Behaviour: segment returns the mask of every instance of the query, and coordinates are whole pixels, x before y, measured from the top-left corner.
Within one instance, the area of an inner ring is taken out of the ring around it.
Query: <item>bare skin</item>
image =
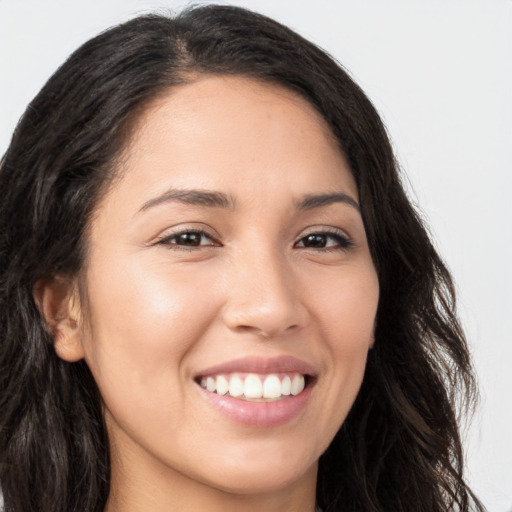
[[[372,344],[379,289],[358,204],[358,191],[349,168],[323,119],[308,102],[286,89],[241,78],[204,76],[161,97],[144,113],[123,162],[121,177],[100,202],[89,231],[89,249],[84,276],[88,308],[81,307],[76,282],[66,295],[50,284],[43,287],[39,301],[55,333],[57,354],[68,361],[87,360],[102,394],[112,453],[112,490],[106,512],[198,512],[314,512],[318,460],[345,419],[360,388],[369,348]],[[226,400],[237,412],[234,417],[216,405],[217,395],[200,386],[201,378],[212,368],[245,359],[267,367],[258,374],[276,373],[274,365],[288,358],[308,366],[303,400],[281,395],[284,416],[253,413],[253,406],[242,398]]]

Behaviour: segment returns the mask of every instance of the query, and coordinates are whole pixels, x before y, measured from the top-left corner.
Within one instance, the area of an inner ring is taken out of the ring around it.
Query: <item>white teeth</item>
[[[232,397],[242,397],[248,399],[277,399],[282,396],[297,395],[303,391],[305,387],[305,376],[298,374],[286,375],[280,379],[278,375],[274,374],[263,376],[255,374],[247,374],[244,379],[241,375],[234,374],[232,375],[224,375],[210,376],[201,378],[200,383],[201,387],[219,395],[224,395],[228,394]]]
[[[206,389],[211,392],[215,391],[215,381],[212,377],[208,377],[206,380]]]
[[[304,389],[305,385],[305,381],[304,376],[300,375],[295,375],[291,383],[291,393],[292,395],[296,395],[298,394]]]
[[[238,397],[244,394],[244,384],[242,380],[238,377],[235,376],[230,379],[229,384],[229,394],[233,397]]]
[[[257,375],[253,374],[249,374],[246,378],[244,384],[244,394],[246,398],[261,398],[263,394],[263,386],[260,379]]]
[[[276,398],[280,397],[282,392],[281,387],[281,382],[276,375],[270,375],[266,377],[263,386],[263,398]]]
[[[281,394],[286,396],[290,395],[291,391],[291,380],[289,376],[285,376],[281,384]]]
[[[229,388],[229,384],[227,380],[223,375],[217,377],[216,382],[216,390],[217,394],[221,395],[225,395],[228,392]]]

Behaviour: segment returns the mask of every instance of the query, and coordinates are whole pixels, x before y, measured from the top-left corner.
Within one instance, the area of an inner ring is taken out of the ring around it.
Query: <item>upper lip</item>
[[[315,371],[311,364],[291,356],[279,356],[274,358],[251,357],[246,357],[215,365],[197,373],[196,377],[203,377],[211,375],[234,373],[265,373],[263,374],[293,372],[311,376],[315,376]]]

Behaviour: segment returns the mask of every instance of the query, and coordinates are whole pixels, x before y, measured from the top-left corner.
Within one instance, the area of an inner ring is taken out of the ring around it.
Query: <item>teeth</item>
[[[286,396],[290,395],[291,391],[291,380],[289,376],[285,376],[281,384],[281,393]]]
[[[211,392],[215,391],[215,381],[212,377],[208,377],[206,380],[206,389]]]
[[[296,395],[300,393],[304,388],[305,384],[304,378],[302,376],[296,375],[293,379],[291,383],[291,393],[292,395]]]
[[[286,375],[280,378],[277,374],[271,374],[264,376],[260,376],[256,374],[248,374],[244,377],[237,374],[231,375],[223,375],[203,377],[200,382],[201,386],[211,392],[215,392],[219,395],[224,395],[228,394],[233,397],[239,397],[251,400],[266,399],[277,399],[283,396],[296,395],[303,391],[305,384],[305,376],[298,374]]]
[[[233,397],[238,397],[244,394],[244,384],[242,380],[238,377],[232,377],[229,382],[229,394]]]
[[[257,375],[249,374],[246,378],[244,384],[244,394],[246,398],[262,398],[263,391],[263,387],[260,379]]]
[[[224,376],[218,376],[216,380],[216,390],[217,394],[221,395],[225,395],[228,392],[229,388],[229,384],[227,380]]]
[[[281,387],[281,383],[279,379],[276,375],[270,375],[266,377],[263,386],[263,398],[277,398],[281,396],[282,391]]]

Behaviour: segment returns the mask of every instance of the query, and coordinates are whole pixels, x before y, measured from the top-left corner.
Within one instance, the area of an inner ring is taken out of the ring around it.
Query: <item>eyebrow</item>
[[[298,210],[308,210],[322,207],[337,203],[343,203],[353,207],[361,214],[361,209],[358,203],[350,196],[342,192],[338,192],[334,193],[308,194],[296,204]]]
[[[216,208],[231,209],[235,209],[235,198],[221,192],[195,189],[181,189],[171,188],[160,195],[144,203],[140,210],[141,212],[167,202],[176,201],[186,204]],[[359,204],[350,196],[342,192],[330,193],[308,194],[294,204],[298,210],[309,210],[326,206],[336,203],[342,203],[350,206],[361,212]]]
[[[204,190],[180,189],[171,188],[159,196],[148,201],[143,205],[140,211],[144,211],[148,209],[167,202],[176,201],[192,205],[211,207],[215,208],[234,209],[235,205],[235,201],[232,197],[220,192]]]

